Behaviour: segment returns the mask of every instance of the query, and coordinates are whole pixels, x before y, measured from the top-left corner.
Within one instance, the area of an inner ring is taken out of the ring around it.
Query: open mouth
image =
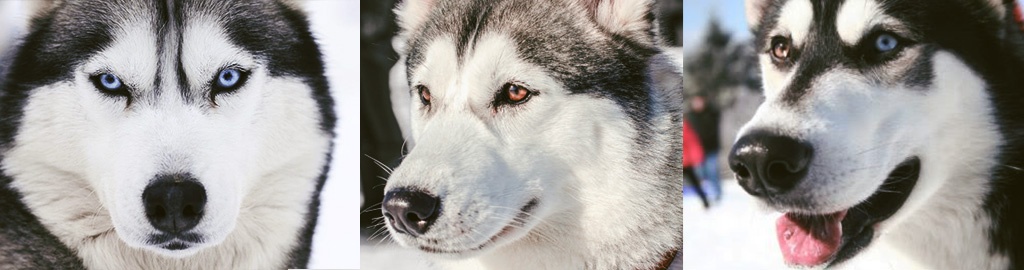
[[[863,202],[850,208],[835,213],[815,215],[786,213],[776,221],[777,239],[784,258],[787,264],[799,266],[816,266],[825,264],[834,265],[853,257],[870,244],[874,237],[875,225],[889,218],[901,208],[916,184],[920,170],[920,160],[914,156],[895,168],[876,192]]]
[[[423,245],[419,247],[420,250],[431,253],[444,254],[459,254],[481,250],[487,247],[510,234],[519,230],[527,223],[528,219],[536,208],[538,201],[537,199],[532,199],[523,206],[520,209],[516,217],[496,234],[480,245],[476,247],[462,250],[453,250]]]

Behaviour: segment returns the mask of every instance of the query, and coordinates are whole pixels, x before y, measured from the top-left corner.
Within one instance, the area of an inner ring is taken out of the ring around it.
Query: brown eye
[[[791,49],[790,39],[782,37],[776,37],[772,39],[771,47],[770,51],[774,59],[781,60],[785,60],[789,57]]]
[[[538,93],[518,84],[512,83],[505,83],[497,92],[492,104],[493,108],[496,109],[503,106],[517,106],[529,101],[531,97],[538,94]]]
[[[431,97],[430,90],[426,87],[421,85],[417,87],[419,93],[420,99],[423,105],[430,105]]]
[[[512,104],[520,103],[528,99],[531,94],[529,90],[524,87],[519,86],[514,84],[506,84],[504,92],[506,92],[509,100]]]

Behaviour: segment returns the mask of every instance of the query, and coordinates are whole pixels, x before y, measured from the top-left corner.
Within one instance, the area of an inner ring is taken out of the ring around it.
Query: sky
[[[746,23],[744,8],[744,0],[683,0],[684,23],[684,48],[688,48],[696,44],[702,37],[708,22],[712,16],[717,16],[725,29],[734,34],[734,38],[745,39],[751,36]]]

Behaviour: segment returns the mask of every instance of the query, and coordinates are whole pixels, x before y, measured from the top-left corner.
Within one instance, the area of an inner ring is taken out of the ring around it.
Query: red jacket
[[[698,135],[685,120],[683,123],[683,167],[686,168],[693,167],[700,164],[704,161],[704,152]]]

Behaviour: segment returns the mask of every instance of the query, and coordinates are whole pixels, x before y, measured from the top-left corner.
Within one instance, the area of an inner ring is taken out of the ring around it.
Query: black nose
[[[383,213],[385,217],[394,229],[399,232],[409,234],[414,236],[422,234],[426,232],[436,219],[439,214],[440,205],[440,201],[438,197],[419,191],[399,189],[387,193],[383,202]]]
[[[762,197],[774,194],[785,193],[797,185],[805,176],[813,154],[813,148],[810,144],[799,141],[792,138],[763,132],[752,132],[751,134],[741,137],[733,147],[729,157],[729,164],[741,186],[752,195]]]
[[[160,175],[151,182],[144,191],[142,196],[147,217],[151,225],[161,231],[174,234],[190,230],[198,224],[204,213],[204,208],[207,198],[205,189],[198,181],[188,174]]]

